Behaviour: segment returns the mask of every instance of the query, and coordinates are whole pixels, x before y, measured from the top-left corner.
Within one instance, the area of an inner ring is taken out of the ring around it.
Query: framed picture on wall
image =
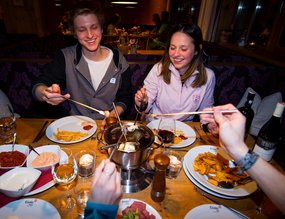
[[[13,5],[16,6],[24,6],[24,0],[13,0]]]

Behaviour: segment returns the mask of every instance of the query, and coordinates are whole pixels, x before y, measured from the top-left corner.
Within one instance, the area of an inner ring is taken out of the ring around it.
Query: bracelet
[[[249,150],[245,156],[244,158],[240,159],[237,163],[237,164],[240,168],[240,169],[237,174],[240,175],[245,171],[249,169],[254,165],[257,160],[259,156],[259,155],[254,152],[250,150]]]

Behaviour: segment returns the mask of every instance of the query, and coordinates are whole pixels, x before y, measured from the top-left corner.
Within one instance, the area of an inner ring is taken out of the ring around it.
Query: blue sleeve
[[[84,218],[87,219],[115,219],[117,214],[118,209],[118,205],[99,204],[94,202],[87,201],[87,203],[84,214]]]

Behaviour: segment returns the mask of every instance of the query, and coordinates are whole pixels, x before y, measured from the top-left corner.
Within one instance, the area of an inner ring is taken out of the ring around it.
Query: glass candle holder
[[[90,150],[82,150],[76,154],[75,157],[78,167],[78,175],[82,177],[88,177],[94,174],[96,161],[96,155],[94,151]]]

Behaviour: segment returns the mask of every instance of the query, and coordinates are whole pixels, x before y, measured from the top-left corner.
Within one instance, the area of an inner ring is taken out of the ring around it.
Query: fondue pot
[[[121,122],[121,127],[119,123],[111,125],[107,129],[104,133],[104,138],[107,145],[100,148],[108,150],[108,155],[112,154],[111,159],[114,162],[118,165],[123,169],[127,170],[131,170],[139,168],[148,158],[152,151],[160,146],[152,147],[155,138],[154,134],[151,129],[146,126],[142,124],[136,124],[135,126],[133,122]],[[120,136],[123,135],[123,137]]]

